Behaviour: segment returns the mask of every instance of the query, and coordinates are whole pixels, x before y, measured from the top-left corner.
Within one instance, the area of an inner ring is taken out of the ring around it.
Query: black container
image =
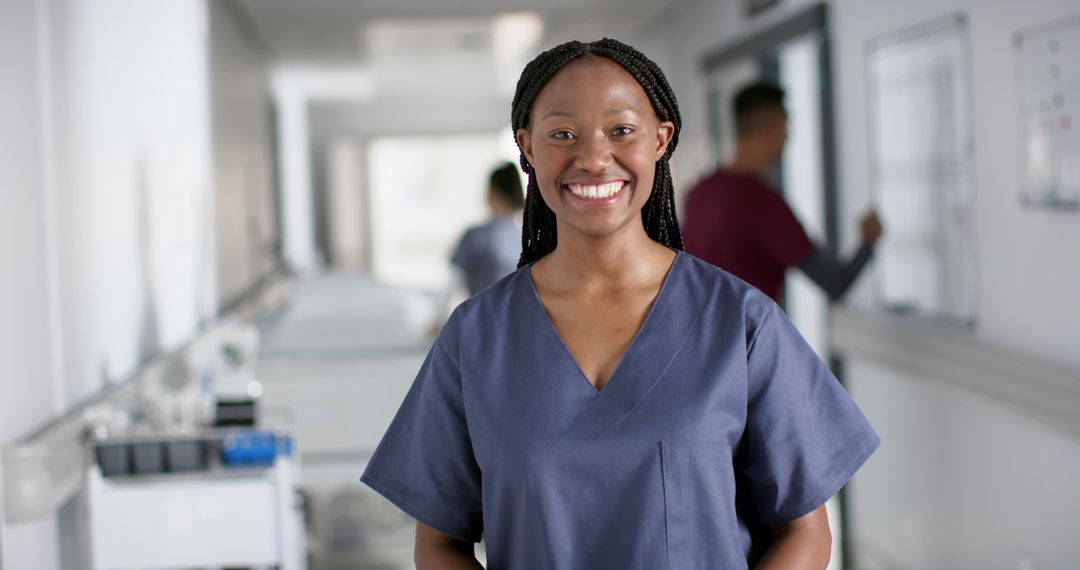
[[[104,477],[126,476],[131,474],[132,470],[132,461],[129,444],[117,443],[119,444],[107,444],[97,445],[95,448],[96,459]]]
[[[178,440],[165,442],[167,467],[169,472],[181,472],[202,471],[207,469],[207,449],[206,442],[202,440]]]
[[[164,444],[161,442],[143,442],[130,444],[132,453],[133,470],[134,474],[159,474],[165,472],[165,461]]]
[[[217,427],[228,427],[233,426],[248,427],[252,427],[256,425],[257,416],[256,401],[249,399],[244,400],[218,400],[216,408],[216,415],[214,425]]]

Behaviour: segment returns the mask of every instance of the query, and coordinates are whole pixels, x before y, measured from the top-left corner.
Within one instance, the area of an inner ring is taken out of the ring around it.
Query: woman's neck
[[[656,278],[656,274],[665,275],[674,256],[673,251],[651,239],[642,226],[601,238],[590,238],[567,228],[559,232],[560,237],[556,249],[538,263],[543,273],[549,276],[559,275],[558,279],[546,280],[548,287],[559,290],[587,291],[614,290],[636,286]]]

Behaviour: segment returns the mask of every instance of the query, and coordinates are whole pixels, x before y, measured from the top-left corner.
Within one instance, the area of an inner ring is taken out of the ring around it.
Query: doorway
[[[735,146],[735,124],[731,101],[741,88],[754,81],[771,81],[785,90],[785,103],[789,116],[789,137],[781,163],[770,176],[770,183],[781,193],[814,242],[835,256],[839,243],[832,98],[832,81],[827,5],[820,3],[785,12],[773,11],[753,21],[743,34],[718,46],[707,54],[701,67],[706,77],[708,112],[713,159],[722,165],[731,159]],[[831,356],[829,342],[829,303],[826,295],[801,273],[789,272],[785,284],[784,307],[789,317],[819,356],[838,372],[838,364]],[[831,568],[843,568],[850,547],[845,540],[844,498],[842,493],[828,505],[834,541]]]

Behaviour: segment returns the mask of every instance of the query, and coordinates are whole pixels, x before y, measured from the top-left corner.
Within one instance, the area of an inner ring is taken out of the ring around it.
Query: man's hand
[[[876,212],[872,210],[863,217],[860,223],[863,241],[868,244],[872,244],[876,243],[882,234],[882,227]]]

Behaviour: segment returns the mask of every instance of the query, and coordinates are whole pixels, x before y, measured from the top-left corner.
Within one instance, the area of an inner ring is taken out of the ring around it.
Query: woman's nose
[[[597,172],[602,171],[613,163],[612,149],[607,138],[601,135],[583,137],[578,145],[578,150],[576,158],[576,166],[580,169],[587,172]]]

